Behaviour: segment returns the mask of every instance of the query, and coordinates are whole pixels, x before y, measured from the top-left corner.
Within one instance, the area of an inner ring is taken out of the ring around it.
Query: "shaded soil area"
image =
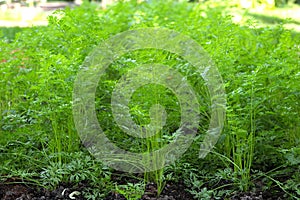
[[[64,184],[58,187],[57,189],[50,191],[43,188],[32,188],[23,184],[18,184],[2,183],[0,186],[0,199],[3,200],[64,200],[71,199],[82,200],[86,199],[79,193],[86,185],[81,183],[78,187],[73,187],[69,185]],[[180,184],[169,183],[165,186],[164,190],[159,197],[156,197],[156,188],[154,184],[147,184],[145,194],[143,195],[142,200],[179,200],[187,199],[185,200],[193,199],[192,195],[184,190],[184,186]],[[124,196],[116,193],[112,191],[104,200],[127,200]]]
[[[3,183],[1,184],[0,185],[0,199],[3,200],[62,200],[71,199],[73,198],[78,200],[82,200],[84,199],[80,194],[76,193],[76,191],[80,191],[84,185],[78,186],[75,188],[71,187],[67,185],[62,185],[57,188],[54,190],[50,191],[46,189],[42,188],[36,188],[28,186],[29,185],[19,184]]]
[[[157,197],[157,189],[155,185],[153,184],[148,184],[146,187],[145,193],[142,197],[141,200],[190,200],[194,199],[192,195],[186,191],[185,192],[185,187],[183,184],[179,183],[167,183],[159,197]],[[125,200],[127,199],[123,196],[119,194],[114,193],[110,193],[105,199],[106,200]]]
[[[86,187],[88,187],[88,183],[82,183],[75,186],[64,184],[61,185],[57,188],[51,191],[43,188],[39,188],[31,187],[27,185],[20,183],[15,183],[8,181],[4,183],[0,183],[0,199],[3,200],[69,200],[67,199],[85,200],[85,199],[80,192]],[[155,184],[149,184],[146,186],[146,190],[141,200],[190,200],[194,199],[192,195],[185,190],[186,187],[182,183],[178,183],[168,182],[160,196],[156,197],[157,190]],[[287,198],[284,197],[284,193],[278,194],[275,196],[267,192],[249,192],[247,193],[238,193],[234,195],[228,199],[235,200],[283,200]],[[127,200],[123,195],[112,192],[103,200]]]

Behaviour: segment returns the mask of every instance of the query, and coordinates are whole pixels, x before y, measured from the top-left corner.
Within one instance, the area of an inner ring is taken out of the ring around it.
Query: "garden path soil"
[[[13,183],[8,181],[4,183],[0,183],[0,199],[3,200],[65,200],[70,199],[69,195],[75,191],[82,191],[84,187],[88,187],[88,184],[84,183],[79,184],[75,186],[63,184],[54,190],[50,191],[43,188],[35,188],[28,185],[17,183]],[[155,184],[148,184],[146,187],[146,191],[141,200],[194,200],[193,196],[185,190],[185,186],[181,183],[168,182],[163,191],[159,197],[155,197],[156,189]],[[274,196],[267,192],[260,192],[254,193],[251,192],[247,193],[239,193],[234,195],[229,199],[234,200],[284,200],[283,193],[278,195]],[[112,192],[103,200],[126,200],[125,196]],[[83,195],[74,195],[76,200],[84,200]]]

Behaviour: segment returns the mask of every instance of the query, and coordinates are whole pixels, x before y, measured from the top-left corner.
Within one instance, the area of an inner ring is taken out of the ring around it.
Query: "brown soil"
[[[13,180],[10,180],[4,183],[0,183],[0,199],[3,200],[66,200],[71,198],[68,196],[76,191],[82,191],[84,187],[88,187],[88,183],[82,183],[75,186],[64,184],[61,185],[57,188],[51,191],[41,188],[34,187],[20,183],[10,182]],[[157,190],[155,184],[149,184],[146,186],[146,190],[141,200],[194,200],[193,196],[185,190],[186,187],[181,183],[168,182],[165,187],[160,196],[158,198],[156,195]],[[228,199],[235,200],[282,200],[286,199],[283,192],[275,195],[268,192],[263,192],[259,191],[257,192],[237,193]],[[126,200],[125,197],[115,192],[111,192],[104,200]],[[81,194],[76,194],[72,196],[77,200],[85,200]]]

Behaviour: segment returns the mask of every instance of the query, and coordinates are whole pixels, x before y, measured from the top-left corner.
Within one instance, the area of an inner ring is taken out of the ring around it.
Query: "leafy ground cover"
[[[298,199],[300,195],[300,92],[300,42],[299,34],[294,34],[280,25],[269,27],[259,27],[250,22],[240,25],[233,23],[232,17],[223,13],[221,8],[205,4],[197,4],[169,1],[157,1],[137,3],[133,1],[119,3],[104,11],[87,3],[73,10],[68,9],[56,12],[50,19],[47,27],[35,27],[22,31],[13,41],[1,40],[0,51],[0,161],[0,199],[7,199],[94,199]],[[99,82],[96,94],[96,106],[98,120],[104,128],[105,135],[117,145],[129,151],[137,152],[153,150],[169,143],[173,138],[172,133],[179,127],[180,109],[176,96],[166,88],[153,85],[143,87],[134,94],[130,103],[130,111],[135,122],[142,125],[148,124],[150,119],[149,110],[153,104],[159,103],[165,106],[168,116],[164,130],[152,138],[140,140],[127,135],[114,122],[111,110],[111,95],[120,77],[140,64],[155,62],[166,64],[182,73],[194,87],[200,103],[201,119],[195,140],[185,154],[173,164],[161,170],[144,174],[133,174],[119,172],[108,167],[103,163],[93,158],[81,143],[73,122],[72,107],[73,83],[84,59],[100,42],[120,32],[145,27],[161,27],[175,30],[189,36],[198,42],[209,54],[215,62],[224,80],[227,97],[227,116],[223,133],[213,151],[203,159],[199,159],[198,152],[210,118],[210,105],[208,91],[201,77],[190,64],[177,55],[159,50],[149,49],[130,53],[120,58],[111,65]]]
[[[1,39],[6,40],[8,41],[6,42],[10,42],[14,40],[16,36],[16,34],[20,32],[25,29],[27,28],[15,27],[0,27],[0,32],[1,30],[2,34],[0,37]]]

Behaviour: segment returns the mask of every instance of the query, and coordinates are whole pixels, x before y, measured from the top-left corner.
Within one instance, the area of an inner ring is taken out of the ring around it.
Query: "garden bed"
[[[0,184],[0,198],[3,200],[13,200],[17,199],[28,200],[51,200],[55,199],[60,200],[72,199],[72,197],[78,200],[87,200],[80,193],[85,187],[89,187],[89,184],[85,183],[81,183],[77,186],[65,184],[60,185],[57,189],[53,190],[49,190],[42,188],[35,188],[31,186],[22,184],[14,184],[8,182]],[[197,199],[192,196],[189,192],[185,191],[186,187],[181,183],[167,183],[162,193],[157,198],[156,193],[156,188],[154,184],[149,184],[146,186],[145,193],[140,200],[181,200],[183,199],[188,200],[192,200]],[[257,188],[255,192],[242,192],[234,194],[230,197],[226,198],[232,200],[279,200],[283,200],[286,198],[283,192],[276,194],[275,198],[274,193],[264,192],[263,193],[262,188]],[[103,200],[127,200],[123,195],[116,192],[112,190]]]
[[[70,195],[76,199],[159,199],[163,200],[180,199],[283,199],[292,200],[300,198],[300,105],[300,53],[300,35],[284,28],[284,24],[262,27],[246,21],[241,25],[234,22],[232,17],[224,13],[224,5],[220,6],[211,3],[195,4],[168,0],[143,2],[129,1],[118,3],[104,10],[86,2],[82,6],[58,11],[49,17],[47,26],[3,31],[10,37],[2,37],[0,43],[0,198],[4,200],[13,199],[70,199]],[[170,153],[185,150],[178,158],[172,154],[158,154],[154,161],[147,156],[178,140],[180,133],[184,138]],[[96,108],[92,120],[81,121],[90,107]],[[127,152],[120,155],[116,149],[108,151],[110,142]],[[94,70],[98,70],[100,76],[96,85],[88,81],[96,74]],[[93,130],[96,135],[84,135],[85,131],[99,125],[102,129]],[[208,133],[218,136],[203,145]],[[213,68],[216,82],[209,83]],[[139,128],[127,130],[133,122]],[[131,160],[129,155],[144,155]],[[125,107],[129,113],[117,113]],[[109,46],[116,54],[105,51]],[[121,100],[131,94],[127,103]],[[109,64],[105,70],[101,61]],[[215,124],[220,125],[213,129],[208,129]],[[141,43],[147,48],[138,48]],[[88,123],[98,121],[98,125]],[[159,82],[162,76],[165,82]],[[226,107],[223,100],[226,95]],[[131,80],[138,80],[138,85]],[[171,161],[167,166],[160,166]],[[15,32],[19,32],[15,40]]]
[[[59,9],[64,9],[66,7],[74,8],[75,6],[79,6],[73,3],[65,2],[48,2],[46,3],[40,3],[39,6],[41,8],[45,11],[51,11]]]

